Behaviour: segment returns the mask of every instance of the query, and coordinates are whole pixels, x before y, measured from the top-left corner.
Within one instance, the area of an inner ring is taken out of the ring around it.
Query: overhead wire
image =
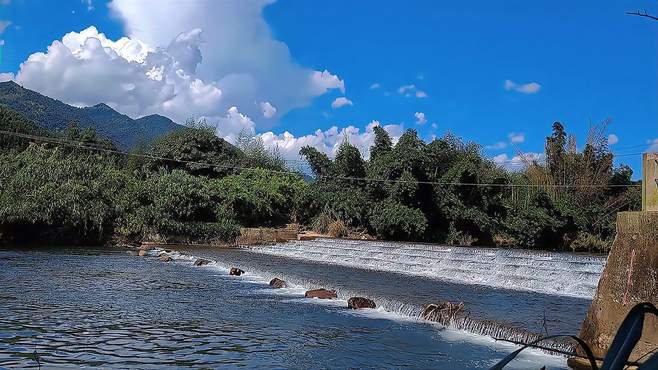
[[[48,143],[64,145],[80,149],[92,150],[107,153],[128,156],[139,157],[154,160],[211,167],[219,169],[231,169],[247,171],[252,171],[257,170],[280,174],[290,174],[290,171],[248,167],[236,165],[215,164],[203,162],[180,159],[170,158],[148,154],[129,152],[109,148],[98,145],[91,145],[88,143],[53,137],[40,136],[4,130],[0,130],[0,134]],[[388,179],[327,175],[318,176],[319,180],[327,178],[333,179],[363,182],[404,183],[410,183],[428,185],[489,187],[518,188],[618,188],[641,187],[641,184],[611,184],[607,185],[599,184],[582,185],[576,184],[524,184],[502,183],[472,183],[456,181],[433,181]]]

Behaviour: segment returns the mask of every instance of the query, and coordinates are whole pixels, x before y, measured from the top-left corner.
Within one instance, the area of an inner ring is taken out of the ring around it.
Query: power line
[[[285,171],[261,168],[255,168],[231,165],[221,165],[209,163],[164,157],[147,154],[134,153],[111,149],[78,141],[74,141],[50,137],[38,136],[14,132],[10,131],[0,130],[0,134],[44,142],[71,146],[75,148],[92,150],[106,153],[145,158],[148,159],[187,164],[191,164],[222,169],[231,169],[247,171],[264,171],[273,173],[290,175],[292,171]],[[623,185],[619,184],[604,185],[600,184],[582,185],[574,184],[546,184],[478,183],[454,182],[423,181],[411,180],[385,179],[337,176],[318,176],[319,179],[334,179],[361,182],[405,183],[429,185],[462,186],[489,187],[518,188],[619,188],[642,187],[638,184]]]

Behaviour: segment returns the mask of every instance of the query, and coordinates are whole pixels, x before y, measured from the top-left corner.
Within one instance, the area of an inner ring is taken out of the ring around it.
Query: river
[[[120,249],[0,249],[0,367],[21,368],[40,365],[44,368],[238,368],[394,368],[485,369],[518,347],[494,338],[520,340],[541,334],[577,334],[605,261],[602,257],[513,250],[441,247],[425,245],[331,240],[319,240],[244,249],[190,249],[169,253],[175,259],[167,264],[155,258],[140,258]],[[464,302],[468,319],[446,327],[419,319],[422,304],[448,300]],[[531,349],[510,364],[509,369],[566,369],[566,358]],[[304,290],[322,287],[338,290],[339,300],[303,299]],[[366,296],[376,301],[378,309],[348,310],[345,301],[351,296]],[[271,289],[266,283],[275,276],[288,281],[289,288]],[[192,263],[198,256],[213,260],[209,266],[195,267]],[[242,277],[228,276],[231,265],[247,271]],[[550,345],[561,348],[565,344],[557,342]]]

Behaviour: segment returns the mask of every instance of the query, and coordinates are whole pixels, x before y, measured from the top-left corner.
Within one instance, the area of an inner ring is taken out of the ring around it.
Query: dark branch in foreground
[[[654,20],[658,20],[658,17],[651,15],[646,12],[646,10],[643,10],[641,13],[639,10],[635,12],[626,12],[626,14],[630,15],[634,15],[642,17],[646,17]]]

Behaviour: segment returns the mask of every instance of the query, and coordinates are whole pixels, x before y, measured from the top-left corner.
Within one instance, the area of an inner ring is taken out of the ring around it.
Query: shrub
[[[377,237],[385,239],[400,240],[416,240],[421,238],[427,226],[427,221],[424,215],[420,210],[408,207],[398,203],[392,202],[385,202],[376,205],[373,209],[370,218],[371,228],[374,230]]]

